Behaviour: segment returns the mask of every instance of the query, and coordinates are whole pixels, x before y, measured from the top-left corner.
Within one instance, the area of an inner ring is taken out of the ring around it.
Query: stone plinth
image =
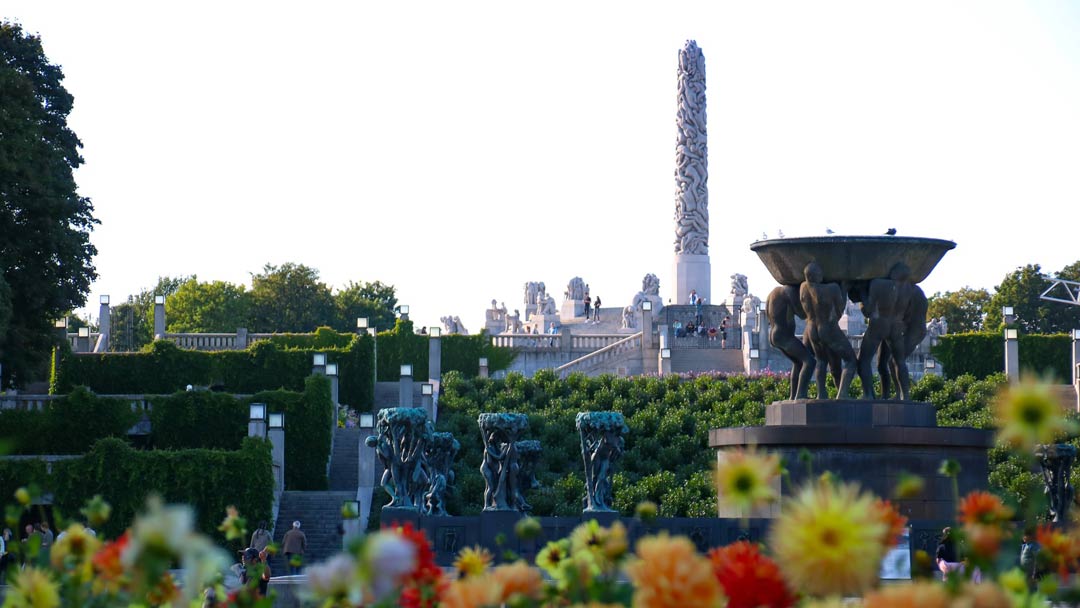
[[[671,301],[676,304],[688,304],[688,297],[691,290],[696,290],[699,297],[704,297],[707,304],[712,304],[711,291],[711,265],[708,255],[676,254],[674,265],[674,292]]]
[[[564,322],[572,320],[579,317],[584,317],[584,300],[565,300],[561,306],[560,315],[560,320]]]
[[[781,456],[790,473],[781,483],[781,494],[790,496],[804,483],[828,470],[844,481],[852,481],[881,497],[890,497],[902,474],[918,475],[925,481],[925,490],[919,498],[894,501],[901,513],[913,521],[954,520],[956,511],[951,479],[938,473],[942,460],[951,459],[960,463],[959,490],[961,497],[974,489],[986,489],[988,473],[987,451],[993,444],[993,431],[965,428],[940,428],[926,424],[896,425],[875,425],[875,420],[899,420],[915,423],[926,422],[926,404],[905,402],[838,401],[824,400],[819,403],[805,401],[776,403],[769,406],[773,422],[767,426],[711,429],[709,445],[718,450],[718,460],[725,450],[753,446]],[[811,455],[810,471],[799,459],[803,449]]]

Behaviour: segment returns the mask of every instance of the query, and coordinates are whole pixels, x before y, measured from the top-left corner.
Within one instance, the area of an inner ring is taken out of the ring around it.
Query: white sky
[[[928,294],[967,286],[992,288],[1017,265],[1039,263],[1051,273],[1080,258],[1076,232],[1080,186],[1080,5],[1068,2],[554,2],[541,3],[392,2],[70,2],[5,0],[0,14],[41,35],[50,60],[62,65],[76,105],[69,122],[85,144],[79,190],[93,199],[101,226],[93,233],[99,274],[88,302],[109,293],[115,302],[154,284],[159,275],[197,274],[200,279],[246,283],[266,263],[298,262],[317,268],[328,285],[375,279],[394,284],[418,323],[436,324],[442,315],[458,315],[475,333],[493,296],[518,309],[525,280],[543,280],[559,301],[569,278],[581,275],[607,306],[627,305],[647,272],[657,273],[666,300],[672,285],[676,58],[686,39],[696,39],[707,57],[713,301],[721,301],[733,272],[748,274],[751,292],[764,296],[775,283],[747,246],[762,235],[879,234],[894,226],[902,234],[952,239],[958,243],[923,285]]]

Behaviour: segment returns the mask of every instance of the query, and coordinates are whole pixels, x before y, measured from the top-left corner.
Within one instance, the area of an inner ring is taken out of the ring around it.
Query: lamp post
[[[266,438],[266,414],[267,408],[265,403],[258,403],[254,402],[249,404],[249,422],[248,437]]]
[[[280,412],[268,413],[268,428],[267,437],[271,443],[272,465],[274,474],[275,488],[278,491],[284,491],[285,442],[284,427],[284,414]]]
[[[670,348],[661,348],[659,355],[659,372],[661,376],[667,375],[671,373],[671,360],[672,352]]]
[[[402,364],[400,367],[399,407],[412,407],[413,403],[413,390],[412,386],[413,382],[413,366],[410,364]]]
[[[375,328],[369,326],[369,318],[365,317],[357,318],[357,328],[365,333],[369,333],[373,339],[373,382],[372,386],[373,396],[376,387],[378,374],[377,366],[377,332]],[[374,397],[371,405],[373,413],[376,407]]]
[[[1005,372],[1010,382],[1015,382],[1019,380],[1018,340],[1018,329],[1008,327],[1004,330],[1005,346]]]

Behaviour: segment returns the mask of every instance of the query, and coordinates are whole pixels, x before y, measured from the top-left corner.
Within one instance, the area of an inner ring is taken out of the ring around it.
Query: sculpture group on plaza
[[[365,443],[375,451],[384,469],[380,484],[392,500],[383,507],[391,508],[415,509],[424,514],[435,516],[446,515],[446,495],[454,479],[452,468],[453,460],[460,448],[459,442],[449,433],[435,433],[424,408],[397,408],[380,409],[376,419],[375,434],[366,438]]]
[[[522,511],[525,504],[520,485],[520,465],[517,445],[520,435],[528,427],[528,419],[524,414],[502,413],[481,413],[477,419],[482,435],[484,452],[480,471],[485,481],[485,489],[483,497],[483,511]]]
[[[454,481],[455,475],[452,467],[454,458],[460,449],[460,444],[449,432],[437,432],[432,434],[425,453],[426,463],[430,480],[428,489],[424,496],[424,500],[421,510],[423,514],[431,516],[446,516],[446,496]]]
[[[583,500],[583,511],[588,512],[612,512],[614,503],[612,481],[615,465],[624,452],[624,442],[623,435],[628,432],[623,415],[617,412],[579,412],[576,417],[576,426],[580,436],[585,475],[586,494]]]

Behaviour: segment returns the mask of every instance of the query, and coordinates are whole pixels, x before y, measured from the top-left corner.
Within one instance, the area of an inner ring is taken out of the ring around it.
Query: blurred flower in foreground
[[[1000,550],[1002,540],[1008,536],[1007,526],[1012,518],[1013,510],[1003,504],[998,496],[982,491],[973,491],[963,498],[959,507],[959,521],[964,525],[963,529],[973,558],[985,560],[994,558]]]
[[[562,539],[555,541],[551,541],[537,554],[536,561],[536,565],[543,569],[550,576],[557,579],[561,575],[564,564],[568,561],[570,554],[570,544],[568,539]]]
[[[1080,546],[1074,534],[1069,534],[1067,530],[1056,529],[1050,525],[1042,525],[1037,529],[1036,539],[1040,546],[1040,560],[1044,560],[1053,569],[1057,571],[1062,580],[1066,580],[1070,571],[1075,571],[1080,565]]]
[[[91,527],[98,528],[104,524],[109,519],[112,509],[111,505],[103,499],[102,495],[96,495],[87,501],[86,505],[79,511],[87,520]]]
[[[50,561],[53,567],[62,572],[71,572],[79,583],[89,582],[93,577],[93,571],[91,559],[101,545],[100,541],[92,535],[80,524],[73,524],[55,541],[50,553]]]
[[[908,585],[900,585],[890,586],[868,593],[864,599],[864,608],[950,608],[950,597],[948,591],[940,582],[924,581],[919,581]]]
[[[412,570],[416,562],[416,548],[409,541],[393,531],[383,530],[370,536],[366,545],[360,570],[370,585],[375,601],[381,600],[397,588],[401,578]]]
[[[727,546],[713,549],[708,556],[712,565],[714,573],[728,599],[728,608],[785,608],[794,604],[795,598],[786,585],[776,564],[767,557],[761,554],[756,545],[746,541],[740,541]]]
[[[442,595],[440,604],[441,608],[480,608],[488,606],[500,606],[503,591],[500,583],[488,574],[478,576],[474,576],[456,580],[451,582]]]
[[[878,517],[886,524],[886,532],[881,540],[884,546],[888,549],[897,543],[899,538],[904,532],[907,522],[907,517],[903,516],[890,501],[880,499],[876,499],[874,505],[878,512]]]
[[[308,566],[305,570],[306,582],[310,596],[320,601],[320,605],[338,606],[342,605],[359,605],[362,599],[362,594],[359,582],[357,563],[352,557],[341,552],[325,562]]]
[[[635,515],[642,521],[648,523],[652,522],[657,517],[658,507],[653,501],[642,501],[635,506]]]
[[[716,481],[718,489],[718,500],[722,506],[733,508],[748,516],[753,508],[767,505],[777,499],[777,493],[773,486],[773,482],[780,474],[779,456],[759,453],[752,449],[723,452],[716,470]]]
[[[791,587],[812,595],[858,595],[877,583],[879,567],[886,548],[882,542],[888,528],[874,504],[874,496],[860,492],[856,485],[820,483],[805,486],[786,506],[785,510],[772,526],[768,545],[774,549],[776,560]]]
[[[21,570],[12,570],[15,579],[9,584],[5,594],[4,606],[15,608],[55,608],[60,606],[60,600],[58,584],[54,582],[48,572],[34,567],[27,567]]]
[[[453,568],[457,573],[459,578],[463,578],[482,575],[488,569],[494,558],[488,549],[478,546],[473,547],[465,547],[459,552],[453,563]]]
[[[539,570],[530,566],[526,561],[520,560],[513,563],[501,565],[493,569],[490,577],[495,580],[502,591],[501,603],[513,605],[526,599],[533,600],[541,600],[543,588],[543,578]]]
[[[1076,432],[1077,426],[1075,422],[1067,418],[1061,405],[1051,392],[1050,384],[1025,380],[1019,384],[1011,386],[998,396],[995,403],[995,412],[999,429],[998,439],[1024,452],[1030,453],[1037,444],[1053,443],[1062,436]]]
[[[922,477],[908,473],[901,473],[894,489],[894,496],[898,499],[911,499],[919,496],[924,492],[925,483]]]
[[[671,537],[665,531],[656,536],[643,538],[636,545],[636,559],[626,567],[626,573],[634,586],[633,606],[641,608],[681,608],[689,606],[708,607],[723,605],[723,597],[720,585],[713,573],[710,562],[696,553],[693,543],[685,537]]]
[[[241,516],[235,506],[229,505],[226,509],[226,517],[219,526],[218,530],[224,532],[227,540],[246,539],[246,520]]]

